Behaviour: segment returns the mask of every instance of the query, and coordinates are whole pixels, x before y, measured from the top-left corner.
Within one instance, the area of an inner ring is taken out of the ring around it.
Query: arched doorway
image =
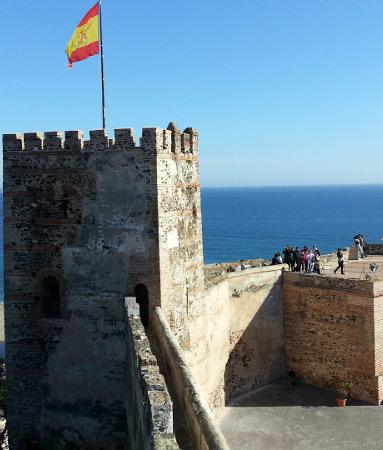
[[[58,281],[52,276],[47,276],[49,277],[44,278],[40,286],[40,295],[42,318],[60,318],[61,316],[60,286]]]
[[[148,290],[144,284],[137,284],[134,291],[135,292],[136,302],[139,304],[140,308],[140,315],[141,321],[143,325],[145,327],[149,325],[149,299]]]

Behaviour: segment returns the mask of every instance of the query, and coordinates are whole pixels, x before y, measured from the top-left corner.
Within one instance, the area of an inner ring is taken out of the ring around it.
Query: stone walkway
[[[302,385],[294,387],[287,382],[268,386],[254,394],[241,399],[236,406],[227,407],[227,411],[220,423],[221,429],[229,445],[231,450],[354,450],[364,449],[368,450],[383,449],[383,406],[370,406],[355,402],[351,402],[346,408],[337,408],[335,397],[331,392],[325,391]]]
[[[371,281],[375,281],[383,279],[383,256],[367,256],[369,257],[354,261],[345,261],[345,278],[354,278],[364,280],[367,273],[371,276]],[[335,276],[341,277],[340,270],[339,268],[337,275],[333,274],[333,268],[329,269],[328,270],[325,266],[321,274],[328,276]],[[375,272],[370,272],[370,264],[376,264],[378,267]]]

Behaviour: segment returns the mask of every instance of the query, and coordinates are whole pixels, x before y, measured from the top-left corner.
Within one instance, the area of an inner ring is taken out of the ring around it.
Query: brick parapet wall
[[[126,298],[126,305],[127,331],[126,329],[127,351],[126,368],[128,385],[126,406],[127,410],[129,448],[144,450],[154,449],[159,450],[164,449],[168,450],[179,449],[173,434],[173,406],[163,377],[160,373],[157,361],[150,348],[150,344],[140,320],[138,305],[135,298]]]
[[[284,274],[284,281],[291,282],[295,284],[295,285],[328,289],[355,292],[368,295],[373,296],[374,292],[374,285],[368,281],[348,278],[319,276],[312,274],[289,272],[285,271]]]
[[[378,405],[382,399],[382,394],[378,388],[382,351],[380,342],[383,335],[377,320],[380,315],[380,302],[374,296],[374,286],[372,282],[285,272],[283,276],[284,310],[284,319],[287,369],[295,372],[297,378],[315,386],[333,389],[342,381],[351,381],[353,385],[350,396]]]

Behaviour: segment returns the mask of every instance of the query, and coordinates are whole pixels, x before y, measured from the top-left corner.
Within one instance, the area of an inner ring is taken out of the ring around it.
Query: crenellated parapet
[[[188,154],[193,154],[198,152],[198,134],[196,130],[190,127],[186,128],[182,133],[172,121],[167,128],[171,133],[170,135],[171,139],[171,151],[176,154],[181,154],[179,153]]]
[[[3,147],[4,153],[28,151],[29,152],[44,151],[50,152],[61,151],[101,151],[128,150],[139,148],[156,153],[182,155],[190,155],[198,153],[198,134],[196,130],[190,127],[181,132],[172,121],[167,129],[155,128],[143,128],[139,146],[137,147],[133,128],[120,128],[114,130],[114,138],[110,138],[107,129],[91,130],[89,133],[89,140],[84,140],[84,133],[79,130],[60,132],[61,131],[38,132],[6,134],[3,135]]]

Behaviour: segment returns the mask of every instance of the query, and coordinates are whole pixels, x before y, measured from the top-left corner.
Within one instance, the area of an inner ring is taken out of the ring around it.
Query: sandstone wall
[[[382,399],[382,393],[378,386],[381,382],[383,359],[382,339],[383,335],[382,314],[382,293],[372,282],[350,279],[291,273],[285,272],[283,276],[284,310],[285,337],[287,365],[288,370],[293,370],[298,378],[316,386],[333,389],[342,381],[353,382],[351,396],[378,405]]]
[[[163,377],[159,372],[157,361],[150,348],[149,342],[139,316],[139,308],[135,298],[126,298],[127,316],[126,343],[126,372],[127,394],[126,401],[128,432],[128,448],[145,450],[166,448],[168,450],[179,449],[173,434],[173,412],[172,403]]]
[[[190,324],[190,332],[191,342],[190,349],[185,355],[194,376],[209,405],[219,418],[223,406],[228,404],[236,398],[285,375],[283,319],[281,273],[284,266],[267,266],[228,274],[225,280],[206,290],[200,311],[192,311],[195,318]]]
[[[182,448],[197,450],[229,450],[224,438],[213,418],[209,409],[192,375],[184,358],[182,350],[177,341],[160,308],[156,307],[151,323],[152,336],[157,350],[162,372],[164,373],[173,400],[177,421],[176,434]]]

